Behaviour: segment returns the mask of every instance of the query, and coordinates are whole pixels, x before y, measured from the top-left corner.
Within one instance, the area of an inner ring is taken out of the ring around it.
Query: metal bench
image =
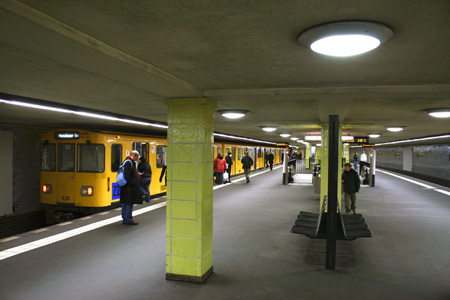
[[[326,215],[327,199],[325,195],[321,209],[319,214],[308,212],[300,211],[291,229],[291,233],[303,234],[312,239],[326,239],[326,222],[327,218]],[[338,204],[337,207],[338,223],[337,240],[353,240],[357,238],[368,237],[372,237],[373,234],[362,214],[342,215]]]

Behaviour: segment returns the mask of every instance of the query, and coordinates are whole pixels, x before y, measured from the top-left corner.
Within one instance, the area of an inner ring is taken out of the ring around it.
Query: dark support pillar
[[[328,196],[327,221],[326,264],[326,268],[331,270],[335,269],[336,251],[337,220],[338,185],[339,167],[339,115],[329,115],[329,155],[328,178]]]

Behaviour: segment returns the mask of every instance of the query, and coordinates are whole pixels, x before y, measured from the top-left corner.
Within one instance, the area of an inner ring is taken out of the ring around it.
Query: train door
[[[253,163],[254,161],[252,168],[251,166],[251,170],[254,170],[255,168],[254,152],[254,149],[252,148],[248,148],[247,150],[249,154],[249,156],[253,159]]]
[[[160,191],[162,192],[166,191],[167,187],[167,146],[165,145],[157,145],[156,162],[156,172],[153,172],[153,176],[155,176],[155,180],[158,180],[160,183]]]
[[[258,168],[257,169],[258,164],[258,160],[257,156],[258,154],[258,148],[253,148],[253,157],[252,157],[254,162],[253,166],[253,170],[257,170]]]
[[[149,158],[148,155],[149,151],[149,147],[148,143],[142,142],[133,142],[132,149],[138,151],[140,155],[140,156],[145,158],[148,163],[149,159],[148,161]]]
[[[59,143],[58,146],[58,191],[57,200],[58,204],[67,205],[75,205],[75,180],[76,176],[75,169],[75,154],[76,148],[74,143]]]
[[[232,175],[237,174],[237,164],[240,163],[239,159],[238,161],[236,156],[237,154],[236,147],[232,147],[232,158],[233,162],[232,169]]]

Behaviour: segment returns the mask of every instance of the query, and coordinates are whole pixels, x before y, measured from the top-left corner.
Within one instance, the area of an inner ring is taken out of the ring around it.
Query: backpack
[[[119,186],[124,186],[128,183],[127,182],[124,176],[124,167],[126,162],[131,160],[127,159],[126,159],[122,165],[119,168],[116,179]]]

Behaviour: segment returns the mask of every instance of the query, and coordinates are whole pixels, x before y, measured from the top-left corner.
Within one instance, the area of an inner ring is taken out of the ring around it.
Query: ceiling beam
[[[151,64],[111,46],[91,36],[57,20],[46,14],[22,3],[18,1],[7,0],[0,2],[0,7],[6,11],[67,38],[85,46],[133,67],[185,89],[193,96],[200,96],[203,92],[194,85],[175,76]]]

